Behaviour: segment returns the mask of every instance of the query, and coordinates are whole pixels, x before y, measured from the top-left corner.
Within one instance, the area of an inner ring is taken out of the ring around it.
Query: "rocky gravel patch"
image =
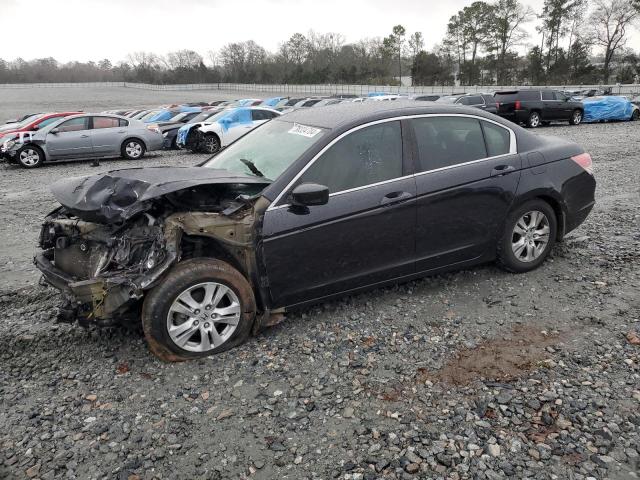
[[[491,264],[344,298],[290,314],[284,322],[259,334],[241,347],[214,357],[178,364],[163,364],[150,355],[140,332],[121,329],[84,330],[75,326],[52,324],[58,299],[54,290],[37,286],[37,276],[30,264],[40,220],[54,203],[46,188],[53,179],[124,166],[130,162],[108,161],[96,170],[85,163],[54,165],[30,172],[0,165],[0,214],[2,230],[0,309],[4,315],[0,330],[0,478],[153,479],[302,478],[377,479],[628,479],[640,476],[640,347],[634,339],[640,332],[640,124],[620,123],[574,127],[555,126],[537,131],[579,141],[593,155],[598,186],[596,207],[586,223],[555,247],[550,259],[539,269],[523,276],[505,273]],[[174,152],[154,155],[147,164],[191,164],[195,157]]]

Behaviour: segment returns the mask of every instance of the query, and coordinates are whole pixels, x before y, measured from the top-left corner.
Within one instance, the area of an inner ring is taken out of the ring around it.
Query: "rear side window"
[[[482,95],[482,97],[487,105],[491,104],[495,104],[495,100],[493,96],[491,95]]]
[[[328,186],[331,193],[333,193],[397,178],[402,176],[402,146],[401,129],[399,121],[393,121],[367,127],[349,134],[330,147],[302,176],[299,183],[305,183],[310,182]]]
[[[487,153],[480,121],[474,118],[462,117],[426,117],[411,120],[414,130],[418,148],[419,171],[427,171],[451,166],[487,157]]]
[[[93,129],[97,129],[114,128],[119,127],[120,123],[120,119],[111,117],[93,117]]]
[[[506,129],[489,122],[483,121],[482,123],[488,155],[489,157],[506,154],[510,152],[510,132]]]
[[[542,100],[555,100],[554,92],[552,91],[543,91],[541,92]]]
[[[524,90],[519,92],[517,100],[518,99],[524,101],[531,101],[540,100],[540,91],[536,90]]]
[[[122,127],[127,127],[129,125],[129,121],[123,119],[119,119],[119,126]]]

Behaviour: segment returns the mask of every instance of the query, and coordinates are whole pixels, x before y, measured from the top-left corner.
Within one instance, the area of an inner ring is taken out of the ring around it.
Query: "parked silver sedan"
[[[26,168],[40,167],[44,162],[52,161],[111,157],[119,156],[133,160],[142,158],[146,151],[163,149],[163,137],[158,127],[146,125],[140,121],[109,114],[83,114],[64,118],[47,126],[39,131],[18,134],[6,140],[0,147],[0,154],[10,162],[17,163]]]

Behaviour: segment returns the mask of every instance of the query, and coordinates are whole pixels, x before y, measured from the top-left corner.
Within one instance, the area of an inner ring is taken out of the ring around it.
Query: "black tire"
[[[575,109],[572,113],[569,119],[569,124],[572,125],[579,125],[582,121],[583,117],[583,113],[580,109]]]
[[[631,117],[631,121],[638,121],[640,118],[640,110],[636,109],[637,110],[634,110]]]
[[[542,120],[541,119],[540,113],[536,111],[532,111],[529,115],[526,125],[530,128],[536,128],[540,126]]]
[[[516,273],[521,273],[533,270],[542,264],[549,254],[555,242],[557,235],[557,219],[553,209],[546,201],[539,199],[533,199],[522,204],[511,211],[507,217],[505,222],[503,234],[497,245],[497,262],[500,267],[508,271]],[[540,212],[546,217],[549,229],[548,236],[548,242],[536,257],[530,261],[526,261],[516,255],[513,248],[514,242],[522,237],[515,232],[517,223],[530,212]]]
[[[121,155],[124,159],[131,160],[137,160],[142,158],[146,152],[146,148],[145,144],[140,139],[131,138],[124,141],[121,147]]]
[[[204,153],[214,154],[220,151],[221,145],[219,137],[214,133],[206,133],[203,137],[201,143],[201,148]]]
[[[21,167],[29,169],[34,168],[40,167],[44,163],[45,157],[44,153],[39,147],[32,145],[25,145],[18,150],[16,154],[16,161]]]
[[[143,329],[151,352],[161,360],[169,362],[182,361],[207,356],[225,351],[242,343],[250,336],[256,313],[254,292],[246,278],[229,264],[216,259],[206,258],[197,258],[184,261],[175,266],[162,281],[147,294],[143,303],[142,314]],[[207,351],[196,352],[181,348],[170,337],[168,328],[170,310],[174,301],[184,292],[205,282],[213,282],[228,287],[238,299],[240,306],[239,320],[235,329],[223,343]]]

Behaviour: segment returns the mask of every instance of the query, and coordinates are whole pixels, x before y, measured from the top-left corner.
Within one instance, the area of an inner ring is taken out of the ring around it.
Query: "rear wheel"
[[[530,113],[530,114],[527,121],[527,126],[531,128],[536,128],[540,126],[541,122],[541,117],[539,112],[535,111],[534,111]]]
[[[41,149],[30,145],[28,145],[19,149],[16,156],[17,161],[22,167],[27,168],[35,168],[41,166],[44,161],[44,154]]]
[[[582,122],[583,114],[581,110],[577,109],[573,111],[569,120],[570,125],[578,125]]]
[[[500,266],[509,271],[518,273],[533,270],[543,263],[555,242],[557,230],[557,221],[555,213],[549,204],[542,200],[535,199],[527,202],[512,211],[505,222],[505,229],[497,248],[497,259]]]
[[[140,140],[134,139],[127,139],[123,144],[121,148],[121,154],[123,158],[131,160],[135,160],[139,159],[143,157],[145,152],[145,146]]]
[[[150,349],[156,356],[165,361],[181,361],[210,355],[222,352],[240,344],[248,338],[255,315],[255,301],[252,289],[245,277],[238,271],[226,263],[215,259],[199,258],[185,261],[177,265],[168,275],[163,282],[150,291],[145,299],[142,313],[143,327]]]

